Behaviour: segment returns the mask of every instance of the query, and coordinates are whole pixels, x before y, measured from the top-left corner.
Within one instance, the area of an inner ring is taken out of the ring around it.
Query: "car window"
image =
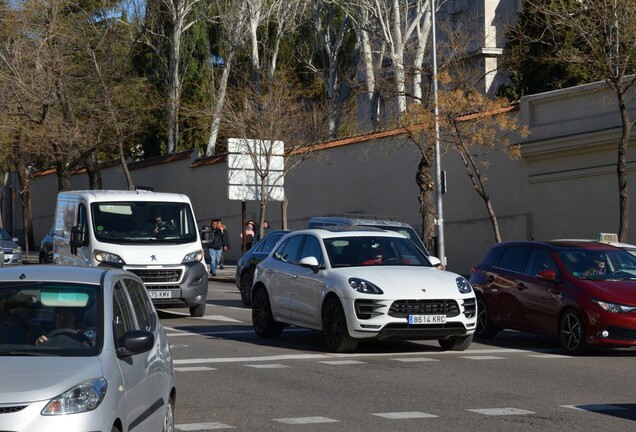
[[[127,297],[126,292],[121,283],[117,283],[114,287],[113,292],[113,330],[116,348],[123,347],[123,335],[127,332],[136,329],[136,326],[133,312]]]
[[[321,247],[319,241],[313,236],[308,235],[305,240],[300,258],[301,259],[311,256],[315,257],[318,261],[321,266],[323,263],[323,256]]]
[[[153,331],[156,325],[155,318],[155,314],[151,302],[148,297],[145,287],[138,281],[131,279],[126,279],[124,282],[127,287],[134,311],[140,328],[149,331]]]
[[[275,258],[281,261],[291,263],[298,263],[300,255],[302,245],[305,236],[301,235],[297,235],[289,238],[276,250]]]
[[[547,251],[539,248],[533,248],[528,260],[525,273],[535,276],[541,271],[548,270],[557,270],[558,268],[556,263]]]
[[[274,234],[270,235],[263,239],[259,244],[255,252],[267,254],[272,250],[276,243],[281,238],[283,234]]]
[[[498,263],[494,264],[498,267],[515,272],[522,273],[524,270],[526,259],[531,248],[527,246],[510,246],[504,250],[500,258]]]

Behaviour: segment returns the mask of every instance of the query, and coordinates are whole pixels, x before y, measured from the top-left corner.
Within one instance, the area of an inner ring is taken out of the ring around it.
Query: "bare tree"
[[[307,119],[311,114],[305,109],[303,89],[289,74],[280,70],[270,86],[263,82],[263,92],[259,93],[249,86],[244,86],[240,96],[236,96],[227,104],[224,122],[230,136],[244,140],[245,144],[243,151],[251,160],[260,182],[259,213],[259,225],[261,232],[266,215],[267,204],[270,199],[271,185],[275,184],[286,174],[307,158],[317,157],[320,153],[311,151],[311,144],[317,140],[320,131],[307,128]],[[285,146],[282,169],[276,169],[273,160],[277,141],[282,141]],[[285,219],[282,224],[287,225]],[[257,145],[248,145],[255,142]]]
[[[547,2],[538,0],[526,0],[523,7],[535,9],[545,20],[542,25],[545,30],[539,38],[513,31],[513,37],[528,44],[537,42],[549,46],[553,61],[577,67],[591,80],[604,81],[613,93],[621,119],[622,131],[617,147],[617,160],[616,164],[620,210],[618,236],[620,241],[627,242],[629,214],[629,201],[627,161],[627,151],[631,133],[634,123],[629,114],[626,97],[636,81],[636,4],[636,0],[559,0]],[[564,33],[574,37],[563,38]]]

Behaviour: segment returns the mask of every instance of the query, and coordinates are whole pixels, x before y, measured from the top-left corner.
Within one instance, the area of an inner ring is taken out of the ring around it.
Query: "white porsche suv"
[[[470,346],[476,326],[476,303],[475,294],[467,280],[460,275],[435,269],[420,249],[401,234],[368,227],[334,226],[293,232],[284,236],[270,255],[257,265],[252,292],[252,318],[255,331],[260,337],[269,338],[278,337],[287,324],[322,331],[328,348],[334,352],[354,352],[360,340],[394,340],[438,340],[441,347],[448,350],[465,350]]]

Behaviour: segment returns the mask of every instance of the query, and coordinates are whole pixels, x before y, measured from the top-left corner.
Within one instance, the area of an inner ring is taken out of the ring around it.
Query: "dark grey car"
[[[291,231],[287,230],[277,230],[270,233],[257,243],[240,258],[237,264],[235,279],[236,285],[240,292],[243,303],[247,306],[251,305],[251,291],[254,273],[257,264],[269,255],[270,252],[281,237]]]

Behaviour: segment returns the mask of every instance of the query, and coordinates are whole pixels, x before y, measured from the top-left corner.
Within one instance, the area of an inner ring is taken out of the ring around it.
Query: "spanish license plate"
[[[408,320],[409,324],[442,324],[446,323],[446,315],[409,315]]]
[[[169,291],[156,291],[150,290],[148,291],[150,299],[158,299],[171,298],[171,292]]]

